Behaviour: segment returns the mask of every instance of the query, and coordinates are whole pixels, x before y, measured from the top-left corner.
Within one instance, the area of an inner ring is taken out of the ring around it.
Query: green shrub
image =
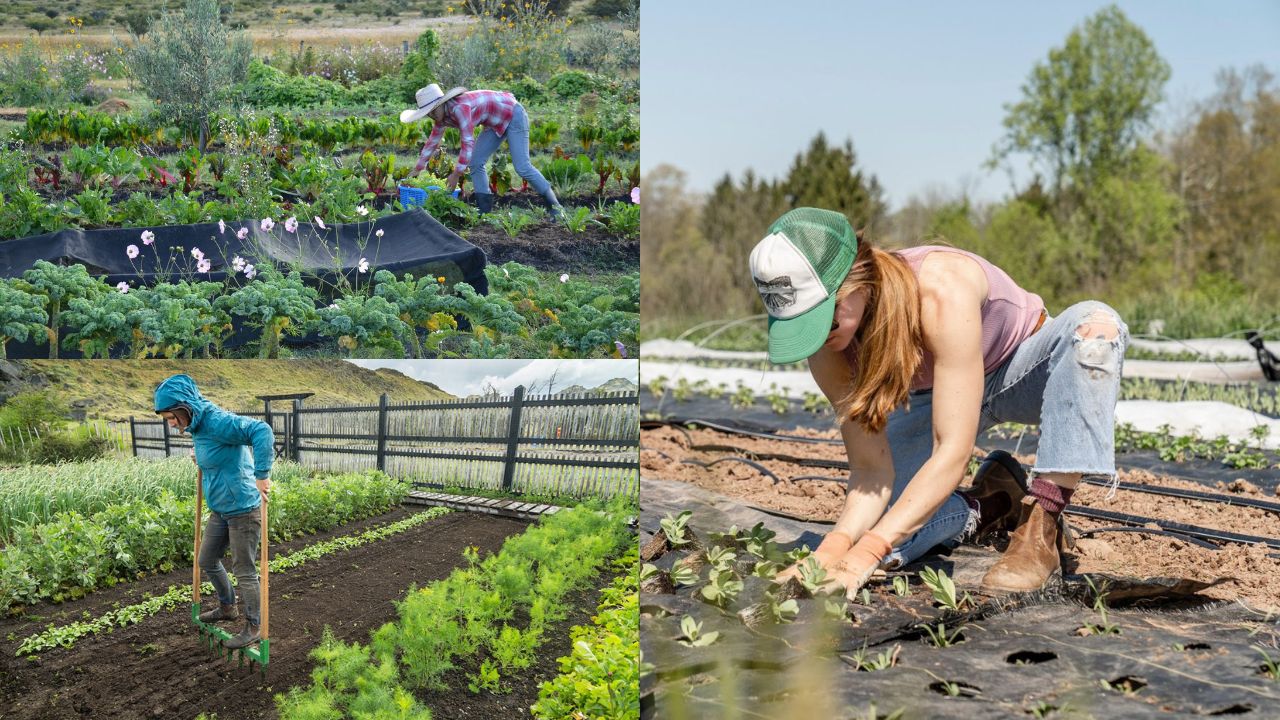
[[[587,92],[599,92],[608,88],[608,84],[597,77],[579,70],[567,70],[551,77],[546,84],[546,89],[550,92],[563,99],[577,99]]]
[[[132,75],[169,121],[198,136],[200,151],[204,152],[210,133],[211,115],[228,104],[230,88],[245,78],[251,55],[252,44],[247,35],[241,32],[232,33],[223,25],[217,0],[188,0],[182,13],[165,13],[151,29],[147,41],[136,46],[129,55],[129,68]]]
[[[112,443],[106,438],[89,434],[64,431],[52,431],[40,438],[28,452],[28,461],[34,464],[52,465],[53,464],[88,461],[104,457],[111,451]]]

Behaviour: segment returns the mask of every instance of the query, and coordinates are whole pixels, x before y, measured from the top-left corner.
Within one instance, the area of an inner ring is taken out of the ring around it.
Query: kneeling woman
[[[851,470],[844,512],[814,555],[851,596],[877,567],[907,564],[938,544],[963,540],[1003,526],[1016,527],[1006,552],[985,576],[981,588],[987,593],[1035,591],[1059,571],[1060,514],[1083,476],[1114,476],[1114,415],[1128,330],[1113,309],[1099,302],[1081,302],[1048,319],[1041,298],[1017,286],[1004,271],[975,254],[944,246],[924,246],[886,253],[858,236],[841,213],[802,207],[780,217],[750,255],[751,273],[769,313],[769,358],[777,364],[807,360],[814,379],[837,411]],[[957,492],[979,432],[1007,420],[1041,425],[1041,438],[1028,494],[1008,471],[992,463],[970,492]]]

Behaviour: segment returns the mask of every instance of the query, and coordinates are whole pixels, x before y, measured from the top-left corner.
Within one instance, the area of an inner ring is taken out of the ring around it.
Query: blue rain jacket
[[[209,509],[222,515],[233,516],[256,509],[262,502],[254,480],[269,477],[274,458],[274,434],[265,422],[237,415],[222,409],[202,397],[192,378],[183,373],[164,380],[155,390],[154,405],[156,413],[182,407],[189,411],[192,419],[187,429],[193,440],[196,463],[203,474],[203,494]]]

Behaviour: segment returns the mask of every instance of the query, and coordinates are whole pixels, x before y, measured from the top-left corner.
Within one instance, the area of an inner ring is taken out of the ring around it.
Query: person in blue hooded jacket
[[[200,620],[207,622],[238,619],[236,596],[221,559],[230,547],[233,567],[244,600],[246,625],[243,631],[225,642],[223,646],[234,649],[245,647],[259,640],[260,604],[256,563],[261,531],[261,517],[270,488],[270,473],[274,457],[274,436],[270,426],[261,421],[237,415],[217,407],[201,395],[193,379],[184,374],[177,374],[163,381],[155,390],[154,409],[170,426],[192,438],[195,462],[203,477],[203,494],[210,513],[199,551],[199,566],[216,590],[220,607],[200,614]]]

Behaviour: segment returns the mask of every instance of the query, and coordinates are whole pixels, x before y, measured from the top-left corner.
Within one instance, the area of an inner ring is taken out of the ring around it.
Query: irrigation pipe
[[[1208,549],[1216,551],[1221,549],[1221,545],[1178,532],[1140,527],[1118,526],[1116,527],[1107,527],[1078,531],[1076,535],[1080,538],[1086,538],[1099,533],[1110,532],[1133,533],[1151,535],[1158,535],[1170,537]]]
[[[1214,541],[1247,544],[1261,544],[1274,549],[1280,549],[1280,539],[1241,534],[1154,518],[1107,511],[1069,504],[1063,513],[1137,527],[1148,527],[1154,524],[1160,529],[1176,532],[1195,537]]]
[[[1123,490],[1234,506],[1249,507],[1280,514],[1280,503],[1215,493],[1210,493],[1125,482],[1119,482],[1116,487]],[[800,438],[739,429],[724,425],[694,419],[650,423],[649,427],[662,426],[681,427],[684,423],[702,425],[712,429],[731,434],[773,440],[814,443],[818,442],[837,443],[841,441],[810,438]],[[787,462],[807,467],[819,467],[840,470],[849,470],[848,463],[839,461],[801,458],[784,454],[752,453],[756,458]],[[731,446],[709,445],[690,445],[689,450],[716,450],[748,452],[744,449]],[[1111,482],[1087,478],[1082,481],[1092,485],[1111,487]],[[838,480],[817,476],[803,476],[793,479]],[[1186,479],[1171,475],[1166,475],[1173,479]]]

